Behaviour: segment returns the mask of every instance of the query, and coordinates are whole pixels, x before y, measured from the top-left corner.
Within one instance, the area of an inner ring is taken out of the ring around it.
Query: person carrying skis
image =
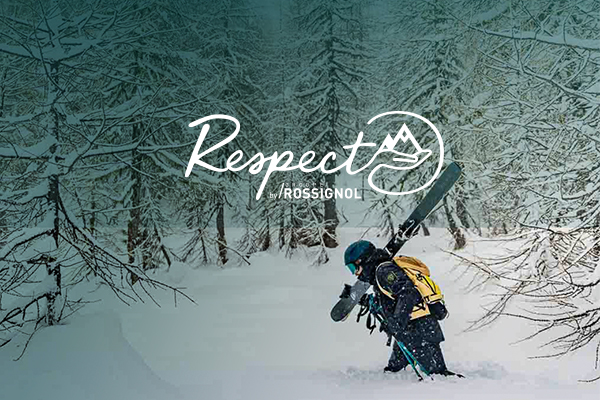
[[[361,240],[351,244],[346,250],[344,256],[345,264],[358,279],[373,286],[375,297],[382,310],[385,321],[384,330],[395,338],[392,354],[383,372],[397,372],[405,368],[411,363],[405,356],[398,343],[403,344],[408,351],[429,374],[457,375],[447,369],[440,345],[444,340],[443,332],[437,318],[442,319],[446,316],[447,312],[444,306],[441,316],[433,317],[437,313],[423,312],[418,312],[419,307],[423,305],[424,300],[421,294],[406,273],[393,262],[387,249],[377,249],[371,242]],[[418,227],[409,225],[401,227],[399,237],[403,240],[407,240],[418,233]],[[407,258],[411,260],[419,261],[413,258]]]

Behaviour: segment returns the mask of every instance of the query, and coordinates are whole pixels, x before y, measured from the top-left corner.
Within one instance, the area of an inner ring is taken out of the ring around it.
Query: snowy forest
[[[221,165],[238,148],[249,154],[314,150],[320,160],[328,151],[339,154],[338,163],[348,155],[342,147],[353,142],[368,119],[384,111],[400,110],[418,113],[433,122],[444,138],[446,162],[456,161],[464,168],[461,179],[423,226],[421,236],[431,227],[445,228],[453,238],[448,251],[473,272],[472,289],[492,286],[497,294],[471,326],[476,329],[509,317],[533,321],[550,346],[549,357],[583,349],[596,354],[595,369],[600,360],[600,0],[434,0],[422,1],[344,0],[299,0],[262,2],[258,0],[8,0],[0,2],[0,347],[68,318],[89,302],[76,288],[90,282],[108,287],[117,298],[128,304],[167,290],[176,302],[194,300],[185,289],[159,278],[176,263],[202,268],[254,267],[251,256],[274,251],[292,261],[308,253],[307,268],[343,268],[331,252],[340,247],[339,232],[351,225],[336,199],[255,199],[262,176],[241,172],[213,173],[196,167],[188,179],[183,175],[199,133],[187,124],[212,113],[230,115],[241,121],[241,135],[210,156],[211,165]],[[359,188],[365,213],[361,226],[375,229],[383,237],[390,237],[426,192],[405,196],[387,196],[369,189],[363,174],[343,186]],[[275,192],[284,184],[337,187],[341,175],[293,172],[272,174],[264,193]],[[478,256],[461,251],[472,240],[490,240],[507,249],[501,257]],[[387,188],[419,185],[423,175],[390,173],[380,179]],[[208,135],[204,147],[222,141],[223,137]],[[510,302],[522,300],[526,307],[512,308]]]

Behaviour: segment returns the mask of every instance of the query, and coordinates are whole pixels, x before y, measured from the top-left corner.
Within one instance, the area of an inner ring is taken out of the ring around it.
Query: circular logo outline
[[[426,118],[415,113],[404,111],[389,111],[376,116],[367,122],[368,125],[379,118],[388,115],[406,115],[414,117],[426,123],[435,133],[439,143],[440,151],[440,159],[438,163],[438,166],[432,178],[419,188],[408,191],[398,192],[391,192],[378,188],[372,181],[372,175],[379,169],[382,167],[394,168],[385,164],[379,165],[372,170],[368,177],[368,181],[371,187],[378,192],[389,195],[405,195],[415,193],[428,187],[433,183],[442,170],[444,158],[444,147],[441,135],[433,123]]]

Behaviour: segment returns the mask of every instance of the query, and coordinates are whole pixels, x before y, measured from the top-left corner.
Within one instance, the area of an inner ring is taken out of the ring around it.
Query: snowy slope
[[[411,371],[404,371],[392,376],[381,373],[389,355],[383,334],[369,335],[362,320],[358,325],[353,317],[342,323],[333,323],[328,316],[344,282],[351,283],[353,279],[340,262],[318,268],[307,266],[300,257],[292,261],[275,254],[260,254],[253,257],[251,267],[220,269],[192,269],[187,266],[177,266],[163,279],[188,288],[198,305],[180,301],[174,309],[171,293],[158,294],[161,309],[149,302],[128,307],[115,300],[104,301],[84,308],[85,315],[74,316],[70,325],[44,329],[35,336],[21,361],[14,363],[3,357],[0,361],[1,370],[0,385],[6,398],[25,399],[82,399],[287,399],[468,399],[599,399],[598,384],[580,384],[576,380],[592,377],[593,355],[582,353],[559,359],[528,360],[528,356],[536,355],[535,342],[510,345],[528,333],[520,321],[503,321],[486,330],[464,333],[467,323],[478,315],[484,293],[466,293],[465,286],[470,276],[441,250],[449,242],[443,230],[437,229],[432,238],[416,237],[405,248],[404,253],[417,256],[431,266],[434,276],[445,293],[451,314],[443,324],[447,340],[443,345],[449,367],[468,376],[465,380],[445,378],[419,383]],[[332,253],[333,260],[340,260],[344,246],[360,236],[360,230],[342,230],[343,245]],[[486,243],[475,243],[468,251],[485,251]]]

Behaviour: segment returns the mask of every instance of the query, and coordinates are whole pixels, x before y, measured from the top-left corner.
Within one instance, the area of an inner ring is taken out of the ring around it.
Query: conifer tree
[[[123,133],[142,117],[146,103],[126,102],[118,105],[110,104],[114,91],[104,90],[131,78],[108,63],[109,55],[118,54],[121,47],[139,44],[140,21],[136,18],[141,11],[136,1],[98,7],[85,3],[55,0],[3,5],[0,23],[11,28],[0,40],[0,52],[9,63],[19,63],[20,69],[7,71],[8,82],[24,75],[30,81],[7,94],[0,123],[2,130],[0,158],[6,167],[6,177],[2,180],[1,213],[9,222],[10,228],[3,233],[3,247],[0,253],[0,288],[3,294],[2,311],[0,315],[1,345],[8,343],[18,329],[31,333],[44,324],[53,325],[77,308],[79,302],[67,299],[68,289],[91,276],[106,285],[123,301],[134,301],[150,287],[169,287],[148,276],[142,265],[125,261],[98,233],[97,209],[90,209],[88,200],[109,203],[99,176],[113,165],[124,163],[120,156],[132,154],[132,150],[164,155],[164,148],[151,141],[150,135],[134,138]],[[167,110],[154,108],[154,114],[161,118]],[[139,283],[133,287],[130,278],[135,277]]]
[[[351,61],[363,54],[360,44],[353,33],[357,30],[361,23],[355,12],[357,4],[353,2],[345,2],[316,0],[296,2],[298,30],[305,34],[307,45],[303,51],[304,64],[295,94],[302,107],[302,122],[306,129],[305,149],[316,151],[316,159],[320,160],[328,153],[344,154],[342,147],[348,132],[354,130],[356,114],[355,109],[357,94],[354,84],[365,78],[365,73]],[[318,229],[319,242],[326,248],[336,247],[338,243],[336,231],[339,221],[335,198],[323,200],[321,207],[308,206],[306,213],[306,220],[311,222],[313,227]],[[335,173],[322,176],[315,175],[312,179],[312,185],[334,189],[336,185]],[[324,166],[331,171],[337,165],[337,161],[330,157]],[[323,255],[322,262],[327,258]]]

